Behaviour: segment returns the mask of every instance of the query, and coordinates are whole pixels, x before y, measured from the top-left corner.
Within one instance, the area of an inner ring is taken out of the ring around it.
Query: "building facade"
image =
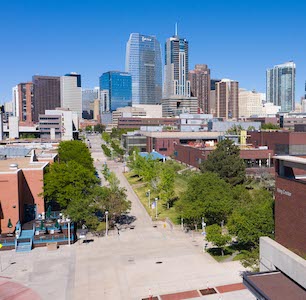
[[[216,117],[221,117],[227,120],[230,119],[237,119],[239,115],[239,106],[238,101],[239,87],[239,83],[236,81],[231,80],[227,79],[222,79],[221,81],[216,83]]]
[[[66,76],[61,76],[60,80],[60,84],[61,92],[60,90],[61,102],[61,107],[65,109],[68,109],[77,113],[79,118],[82,118],[82,97],[81,78],[81,74],[71,73],[69,74],[64,75]]]
[[[196,97],[176,96],[170,96],[170,97],[162,99],[162,116],[165,117],[177,117],[181,114],[187,113],[192,114],[197,114],[198,110],[198,101]]]
[[[189,71],[189,78],[190,84],[191,96],[197,97],[198,101],[198,106],[201,112],[207,114],[211,113],[210,112],[210,92],[211,88],[210,75],[210,70],[207,65],[203,64],[196,64],[194,70]]]
[[[126,48],[126,72],[130,73],[132,77],[132,104],[159,104],[162,97],[162,72],[161,49],[160,44],[155,36],[145,35],[137,33],[132,33],[129,38]]]
[[[296,66],[294,62],[288,62],[283,64],[277,65],[273,68],[266,71],[266,90],[267,102],[272,103],[277,106],[281,106],[281,111],[285,112],[289,112],[295,110],[295,82]]]
[[[254,91],[250,91],[243,89],[239,89],[239,117],[242,118],[247,118],[253,115],[255,115],[259,116],[263,114],[262,94]]]
[[[16,106],[17,110],[18,108],[18,113],[16,114],[19,118],[19,120],[22,125],[31,126],[33,122],[33,86],[32,82],[28,82],[26,83],[21,83],[17,85],[18,93],[15,95],[17,95],[17,99],[15,100],[19,103]]]
[[[103,98],[101,102],[102,104],[102,111],[114,111],[120,107],[131,106],[132,98],[132,77],[129,73],[125,72],[113,71],[108,72],[104,73],[100,77],[100,82],[101,98]],[[105,92],[108,91],[106,98]],[[101,96],[103,92],[103,97]]]
[[[189,63],[189,54],[188,41],[184,38],[179,37],[176,29],[175,35],[167,39],[165,46],[165,52],[164,83],[164,98],[168,98],[172,96],[181,96],[190,97],[191,93],[190,88],[190,83],[188,79]]]
[[[54,109],[61,106],[60,87],[60,77],[50,76],[40,76],[36,75],[38,76],[33,76],[33,121],[38,123],[39,114],[44,114],[46,109]]]
[[[94,100],[99,98],[100,91],[99,87],[95,87],[94,89],[83,89],[82,92],[82,118],[85,119],[93,119],[93,110],[92,108],[94,104]]]

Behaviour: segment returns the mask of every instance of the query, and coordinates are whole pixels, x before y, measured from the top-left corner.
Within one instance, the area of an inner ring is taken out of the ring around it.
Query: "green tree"
[[[211,242],[216,246],[221,249],[222,256],[224,256],[224,247],[231,239],[230,235],[227,234],[223,235],[222,233],[222,229],[219,225],[215,224],[211,225],[206,228],[206,240],[209,242]]]
[[[248,200],[239,205],[236,206],[233,212],[228,221],[228,228],[230,233],[237,236],[237,240],[241,243],[246,245],[250,249],[257,248],[259,245],[259,238],[262,236],[268,236],[273,237],[274,228],[273,207],[274,202],[272,196],[268,191],[261,189],[257,190],[253,190],[249,192],[251,196]]]
[[[83,199],[89,195],[92,188],[98,183],[98,179],[94,175],[94,173],[84,167],[73,160],[66,163],[55,163],[49,166],[48,170],[44,178],[44,189],[43,194],[47,201],[54,201],[58,203],[62,209],[66,209],[70,202]]]
[[[243,127],[241,125],[237,125],[235,124],[225,132],[228,134],[235,135],[240,135],[241,131],[242,129],[243,131]]]
[[[102,131],[102,138],[106,143],[110,143],[111,139],[110,134],[104,131],[103,133]]]
[[[92,126],[91,125],[87,125],[85,129],[85,131],[93,132],[92,131]]]
[[[266,130],[273,129],[271,130],[276,129],[274,130],[280,129],[279,125],[271,123],[265,123],[267,124],[262,124],[261,127],[262,130]]]
[[[195,225],[201,222],[202,216],[206,219],[208,224],[220,223],[222,220],[226,221],[232,210],[233,202],[231,187],[230,185],[220,178],[215,173],[207,172],[203,174],[195,174],[189,178],[187,190],[176,204],[176,208],[187,222]]]
[[[105,125],[99,124],[98,124],[94,126],[94,131],[97,132],[101,133],[105,131]]]
[[[174,184],[175,174],[174,169],[166,165],[163,165],[163,166],[160,173],[158,177],[159,177],[158,189],[160,197],[159,197],[162,201],[167,203],[167,207],[169,210],[171,200],[174,196]]]
[[[212,172],[216,173],[223,179],[227,182],[234,186],[243,183],[245,179],[245,165],[244,161],[240,157],[240,150],[230,139],[225,139],[217,144],[217,148],[209,154],[207,160],[203,162],[200,166],[201,172]]]
[[[104,144],[101,145],[101,146],[104,153],[107,157],[111,157],[111,150]]]
[[[81,141],[73,140],[75,141],[66,141],[60,142],[58,150],[59,157],[59,161],[62,163],[66,163],[72,161],[74,161],[81,165],[87,169],[92,171],[94,172],[93,160],[91,156],[90,152],[86,145]]]

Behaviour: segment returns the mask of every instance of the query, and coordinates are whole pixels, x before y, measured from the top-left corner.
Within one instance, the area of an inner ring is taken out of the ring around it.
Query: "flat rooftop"
[[[264,273],[246,274],[243,275],[243,282],[247,287],[253,294],[258,299],[280,299],[284,300],[301,299],[306,299],[306,290],[291,279],[282,273],[277,271]]]
[[[32,162],[31,164],[31,157],[15,157],[17,158],[13,158],[4,160],[0,160],[0,173],[17,173],[15,172],[19,169],[43,169],[48,163],[44,161],[42,162]],[[9,166],[12,164],[16,164],[18,165],[18,169],[13,169]]]
[[[281,160],[282,161],[296,163],[304,165],[306,165],[306,158],[298,157],[294,156],[284,155],[285,156],[279,155],[281,156],[273,156],[273,159]]]
[[[143,135],[148,137],[161,138],[170,138],[189,139],[216,139],[221,135],[220,132],[154,132],[140,131],[139,133]]]

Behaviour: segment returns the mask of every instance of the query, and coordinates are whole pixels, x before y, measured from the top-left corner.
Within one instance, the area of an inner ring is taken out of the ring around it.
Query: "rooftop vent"
[[[14,163],[15,164],[10,164],[10,169],[13,170],[17,170],[18,168],[18,164]]]

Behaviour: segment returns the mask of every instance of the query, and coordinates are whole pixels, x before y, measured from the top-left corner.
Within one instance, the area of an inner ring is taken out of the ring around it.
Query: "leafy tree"
[[[98,124],[94,126],[94,131],[97,132],[101,133],[104,132],[106,127],[104,126],[106,125]]]
[[[62,163],[71,162],[69,161],[74,161],[81,165],[87,169],[92,171],[94,172],[93,160],[91,156],[90,152],[86,145],[81,141],[73,140],[75,141],[66,141],[60,142],[58,150],[59,157],[59,161]]]
[[[202,216],[206,219],[208,224],[220,223],[222,220],[226,221],[232,210],[233,199],[232,195],[231,186],[222,179],[217,176],[219,175],[209,172],[202,174],[196,174],[189,178],[187,190],[182,196],[181,199],[177,202],[176,207],[186,221],[195,225],[201,222]]]
[[[259,270],[259,247],[256,247],[250,250],[242,250],[241,252],[241,256],[242,256],[240,260],[241,264],[246,268],[250,268],[253,272],[258,272]]]
[[[221,249],[222,256],[224,256],[224,250],[223,248],[231,239],[230,235],[227,234],[225,235],[222,234],[222,229],[219,225],[215,224],[211,225],[206,228],[206,240],[213,243],[216,246]]]
[[[111,139],[110,134],[104,131],[103,133],[102,131],[102,138],[106,143],[110,143]]]
[[[85,129],[85,131],[93,132],[92,131],[92,126],[91,125],[87,125]]]
[[[111,219],[115,219],[115,218],[123,213],[126,213],[131,207],[131,202],[127,200],[126,189],[119,186],[119,181],[112,171],[109,179],[110,187],[96,187],[93,192],[93,198],[96,209],[103,212],[108,211]]]
[[[84,167],[73,160],[66,163],[55,163],[50,165],[44,179],[44,189],[43,194],[48,202],[50,201],[54,201],[58,203],[62,209],[66,209],[70,203],[75,201],[80,200],[89,195],[92,188],[98,183],[98,179],[94,175],[94,173]]]
[[[273,206],[273,199],[271,195],[268,191],[262,189],[249,191],[251,196],[248,201],[238,206],[234,209],[233,213],[229,219],[228,224],[228,228],[230,233],[237,236],[237,240],[241,243],[246,245],[250,249],[255,248],[259,246],[259,238],[262,236],[273,236],[274,229]]]
[[[240,135],[241,130],[243,130],[243,127],[241,125],[237,125],[235,124],[225,132],[228,134],[235,135]]]
[[[111,150],[104,144],[101,145],[101,146],[104,153],[107,157],[111,157]]]
[[[158,189],[160,197],[160,200],[167,203],[167,208],[169,209],[171,197],[172,199],[174,195],[174,185],[175,173],[173,169],[165,165],[164,164],[160,171],[159,178]]]
[[[261,127],[262,130],[266,130],[273,129],[271,130],[276,129],[280,129],[279,125],[271,123],[265,123],[267,124],[262,124]]]
[[[255,129],[255,127],[253,126],[249,126],[247,130],[248,131],[254,131]]]
[[[201,172],[212,172],[216,173],[223,179],[227,182],[234,186],[243,183],[245,179],[245,165],[243,159],[240,158],[240,150],[231,140],[225,139],[217,144],[217,148],[209,154],[207,160],[203,162],[200,166]]]

